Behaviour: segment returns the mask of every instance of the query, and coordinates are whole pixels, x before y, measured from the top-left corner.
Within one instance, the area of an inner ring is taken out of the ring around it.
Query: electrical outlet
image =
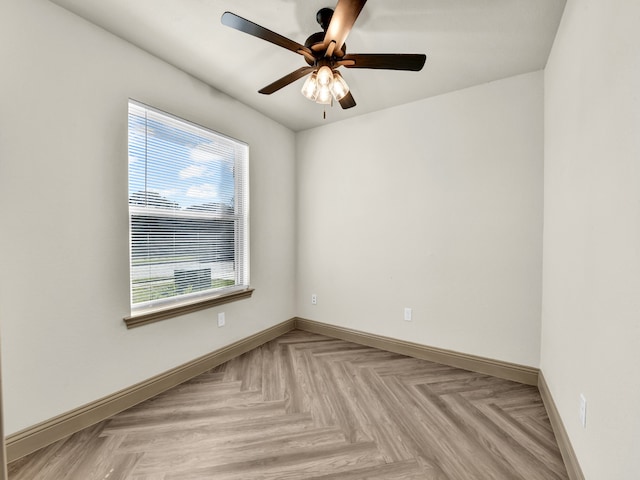
[[[316,294],[312,294],[311,297],[311,304],[313,305],[317,305],[317,296]]]
[[[587,401],[584,395],[585,394],[580,394],[579,399],[579,416],[580,422],[583,428],[587,428],[586,427]]]
[[[220,312],[219,314],[218,312],[218,327],[224,327],[225,325],[225,314],[224,312]]]
[[[404,320],[407,321],[412,321],[412,308],[406,307],[404,309]]]

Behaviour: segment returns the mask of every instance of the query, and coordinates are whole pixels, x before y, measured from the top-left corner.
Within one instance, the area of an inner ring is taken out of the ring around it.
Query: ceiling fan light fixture
[[[318,95],[319,87],[317,80],[317,73],[313,72],[305,81],[301,90],[302,94],[308,99],[315,102]]]
[[[338,71],[334,71],[333,81],[331,84],[331,90],[336,100],[339,101],[343,99],[349,92],[349,87],[344,79]]]
[[[349,92],[349,88],[344,79],[338,71],[332,71],[328,66],[323,66],[311,74],[304,82],[301,92],[306,98],[319,104],[323,104],[327,105],[332,103],[332,97],[339,101],[343,99]]]

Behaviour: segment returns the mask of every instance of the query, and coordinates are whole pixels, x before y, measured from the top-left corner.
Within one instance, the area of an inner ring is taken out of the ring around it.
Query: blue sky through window
[[[206,131],[198,132],[198,128],[190,124],[182,124],[170,117],[162,118],[150,111],[146,119],[143,108],[132,108],[129,115],[129,198],[144,191],[158,195],[180,209],[193,209],[204,205],[219,204],[233,206],[235,191],[234,170],[235,146],[223,138],[215,139],[207,138]]]

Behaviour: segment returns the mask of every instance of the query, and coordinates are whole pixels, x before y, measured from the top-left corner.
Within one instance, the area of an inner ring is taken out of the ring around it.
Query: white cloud
[[[225,160],[224,156],[217,152],[212,151],[211,147],[205,144],[197,146],[190,151],[190,159],[198,163],[208,163],[216,161],[220,161]]]
[[[163,189],[165,190],[159,189],[149,189],[149,191],[156,193],[162,196],[163,197],[168,198],[173,197],[179,194],[179,190],[174,188],[175,189]]]
[[[203,199],[216,199],[218,196],[218,188],[211,184],[200,184],[202,185],[194,186],[190,187],[187,192],[187,197]]]
[[[190,165],[179,172],[180,178],[184,179],[203,176],[203,175],[207,169],[207,167],[203,165]]]

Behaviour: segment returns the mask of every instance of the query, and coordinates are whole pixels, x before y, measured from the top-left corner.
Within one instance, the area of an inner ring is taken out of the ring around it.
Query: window
[[[130,100],[128,121],[129,143],[129,193],[131,300],[132,318],[138,315],[205,300],[248,289],[249,282],[248,227],[248,148],[246,144]]]

